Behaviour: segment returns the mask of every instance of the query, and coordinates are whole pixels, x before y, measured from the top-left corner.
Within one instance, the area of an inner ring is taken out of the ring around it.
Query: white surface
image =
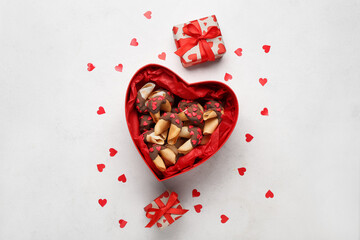
[[[0,181],[0,239],[262,239],[327,239],[359,240],[360,80],[360,1],[211,1],[105,1],[20,1],[0,0],[0,68],[1,72],[0,103],[1,108]],[[230,139],[216,155],[200,167],[164,183],[157,182],[139,156],[129,137],[124,114],[125,91],[130,78],[138,68],[150,62],[160,63],[172,69],[189,82],[205,80],[222,80],[226,71],[234,76],[228,83],[236,92],[240,105],[239,121]],[[220,62],[184,70],[174,53],[175,49],[171,31],[172,25],[213,14],[217,15],[228,52]],[[178,192],[183,206],[192,210],[175,224],[163,231],[143,228],[148,223],[142,208],[166,188]],[[120,152],[111,159],[107,151],[112,146]],[[250,133],[255,137],[251,143],[244,142],[244,133]],[[199,215],[194,211],[193,204],[203,204],[203,210]],[[106,169],[100,174],[95,166],[99,163],[106,163]],[[139,46],[134,48],[128,44],[133,37],[138,38]],[[192,198],[191,192],[194,187],[201,192],[200,198]],[[113,67],[121,62],[124,66],[123,73],[116,72]],[[231,219],[225,224],[220,223],[220,214],[225,214]],[[125,173],[128,180],[125,184],[118,182],[117,177]],[[269,117],[262,117],[260,113],[264,106],[269,108]],[[268,77],[268,82],[263,88],[258,81],[259,77]],[[95,113],[99,106],[104,106],[106,114],[99,116]],[[246,167],[247,171],[243,177],[236,172],[238,167]],[[264,195],[269,188],[274,194],[274,199],[266,199]],[[109,201],[103,209],[97,202],[100,197]],[[163,51],[167,53],[166,61],[159,60],[156,56]],[[243,56],[239,57],[232,52],[239,47],[243,48]],[[147,20],[142,14],[148,10],[153,12],[151,20]],[[119,218],[129,222],[124,229],[119,228]],[[261,47],[265,44],[271,45],[270,53],[265,54]],[[91,72],[86,71],[89,61],[97,67]]]

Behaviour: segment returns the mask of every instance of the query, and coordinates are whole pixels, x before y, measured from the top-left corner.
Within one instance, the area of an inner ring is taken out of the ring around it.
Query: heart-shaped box
[[[134,75],[130,81],[127,90],[125,100],[125,111],[127,123],[131,137],[142,158],[159,181],[163,181],[186,172],[198,166],[206,161],[220,149],[230,136],[237,122],[239,107],[237,99],[235,94],[230,87],[223,83],[216,81],[205,81],[194,83],[188,83],[175,73],[169,69],[163,66],[155,64],[149,64],[139,69]],[[144,142],[139,129],[139,114],[135,107],[135,103],[138,90],[149,81],[155,83],[158,87],[170,90],[175,95],[183,99],[197,100],[201,103],[212,99],[222,102],[224,107],[224,113],[221,121],[219,125],[213,133],[208,143],[204,145],[199,145],[187,154],[179,158],[176,164],[167,168],[165,172],[161,173],[156,167],[151,160],[147,146]]]

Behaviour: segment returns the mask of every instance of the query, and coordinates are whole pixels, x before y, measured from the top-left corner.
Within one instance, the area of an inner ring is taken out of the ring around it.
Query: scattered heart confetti
[[[103,164],[97,164],[97,168],[99,172],[102,172],[105,167],[105,165]]]
[[[274,196],[274,195],[269,189],[265,195],[266,198],[273,198]]]
[[[197,189],[193,189],[192,194],[193,197],[199,197],[200,196],[200,192],[197,191]]]
[[[222,54],[226,52],[226,48],[225,48],[224,44],[221,43],[219,44],[218,45],[219,50],[218,48],[218,54]]]
[[[133,46],[138,46],[138,43],[136,38],[133,38],[131,41],[130,45]]]
[[[105,113],[105,111],[103,107],[101,105],[98,109],[97,114],[100,115]]]
[[[245,176],[244,175],[246,171],[246,168],[242,167],[243,168],[238,168],[238,171],[241,176]]]
[[[128,222],[122,219],[119,220],[120,228],[124,228],[126,225],[127,223]]]
[[[226,73],[224,77],[224,80],[227,81],[232,79],[232,75],[228,73]]]
[[[267,78],[259,78],[259,82],[263,87],[267,82]]]
[[[253,138],[253,136],[251,134],[247,133],[246,135],[245,133],[246,141],[247,142],[251,142]]]
[[[122,174],[122,175],[118,177],[118,181],[125,183],[127,180],[125,174]]]
[[[89,63],[87,64],[88,68],[87,69],[89,72],[93,70],[94,68],[95,70],[95,66],[91,63]]]
[[[102,208],[103,207],[106,205],[107,201],[107,199],[99,199],[98,202]]]
[[[234,51],[237,56],[242,56],[242,48],[239,48]]]
[[[113,157],[117,154],[117,150],[113,149],[115,148],[110,148],[109,150],[111,158],[112,157]]]
[[[158,58],[162,60],[165,60],[166,58],[166,54],[167,53],[163,52],[162,53],[158,55]]]
[[[196,205],[195,204],[194,208],[197,213],[200,213],[202,208],[202,205],[200,204]]]
[[[151,16],[152,12],[150,11],[148,11],[143,14],[147,19],[151,19]]]
[[[162,224],[158,222],[156,224],[158,228],[162,227]]]
[[[267,53],[270,51],[270,47],[272,46],[267,45],[263,45],[263,47],[262,47],[266,54]]]
[[[121,64],[117,64],[119,65],[115,66],[115,70],[119,72],[122,72],[123,69],[123,65]]]
[[[221,223],[226,223],[229,219],[226,215],[221,215]]]
[[[268,116],[268,110],[269,109],[265,108],[261,111],[261,115],[266,116]]]

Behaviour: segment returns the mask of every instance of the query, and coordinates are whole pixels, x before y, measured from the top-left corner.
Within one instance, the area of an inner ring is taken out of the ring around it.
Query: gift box
[[[229,86],[221,82],[215,81],[205,81],[189,84],[174,72],[163,66],[155,64],[149,64],[139,69],[134,75],[129,83],[125,98],[125,111],[126,119],[130,134],[135,146],[143,160],[157,179],[163,181],[184,173],[199,166],[210,158],[222,147],[230,136],[235,127],[238,117],[239,107],[237,99],[235,94]],[[139,128],[141,115],[136,108],[136,101],[138,90],[148,82],[156,84],[158,88],[162,88],[171,91],[173,95],[179,98],[199,101],[204,103],[205,101],[210,99],[218,101],[222,103],[224,108],[224,112],[221,122],[212,134],[208,142],[204,145],[199,145],[187,154],[178,158],[176,164],[169,167],[163,172],[159,171],[153,162],[150,156],[149,149],[144,140]]]
[[[226,50],[222,35],[215,15],[211,15],[200,19],[177,25],[173,27],[173,34],[177,50],[175,53],[179,56],[184,67],[187,67],[209,61],[213,61],[216,59],[220,58],[225,54]]]
[[[149,228],[156,224],[157,228],[164,228],[175,222],[177,220],[189,210],[183,209],[178,199],[177,193],[173,192],[166,191],[144,208],[146,213],[146,217],[150,219],[150,222],[145,226]]]

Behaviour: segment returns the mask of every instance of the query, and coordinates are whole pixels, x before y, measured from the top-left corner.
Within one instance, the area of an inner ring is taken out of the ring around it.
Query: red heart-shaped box
[[[189,84],[174,72],[163,66],[155,64],[149,64],[139,69],[134,75],[130,81],[127,90],[125,100],[125,111],[127,123],[131,137],[142,158],[159,181],[163,181],[188,171],[198,166],[206,161],[220,149],[230,136],[237,122],[239,108],[237,99],[235,93],[226,84],[215,81],[205,81]],[[217,100],[224,104],[224,112],[221,122],[212,135],[208,143],[204,145],[200,145],[184,156],[180,157],[175,165],[167,168],[165,172],[161,173],[153,163],[149,155],[148,149],[142,138],[139,128],[139,114],[135,107],[135,103],[138,90],[148,82],[152,82],[156,84],[158,88],[163,88],[169,90],[175,95],[182,99],[198,100],[202,105],[206,100]]]

